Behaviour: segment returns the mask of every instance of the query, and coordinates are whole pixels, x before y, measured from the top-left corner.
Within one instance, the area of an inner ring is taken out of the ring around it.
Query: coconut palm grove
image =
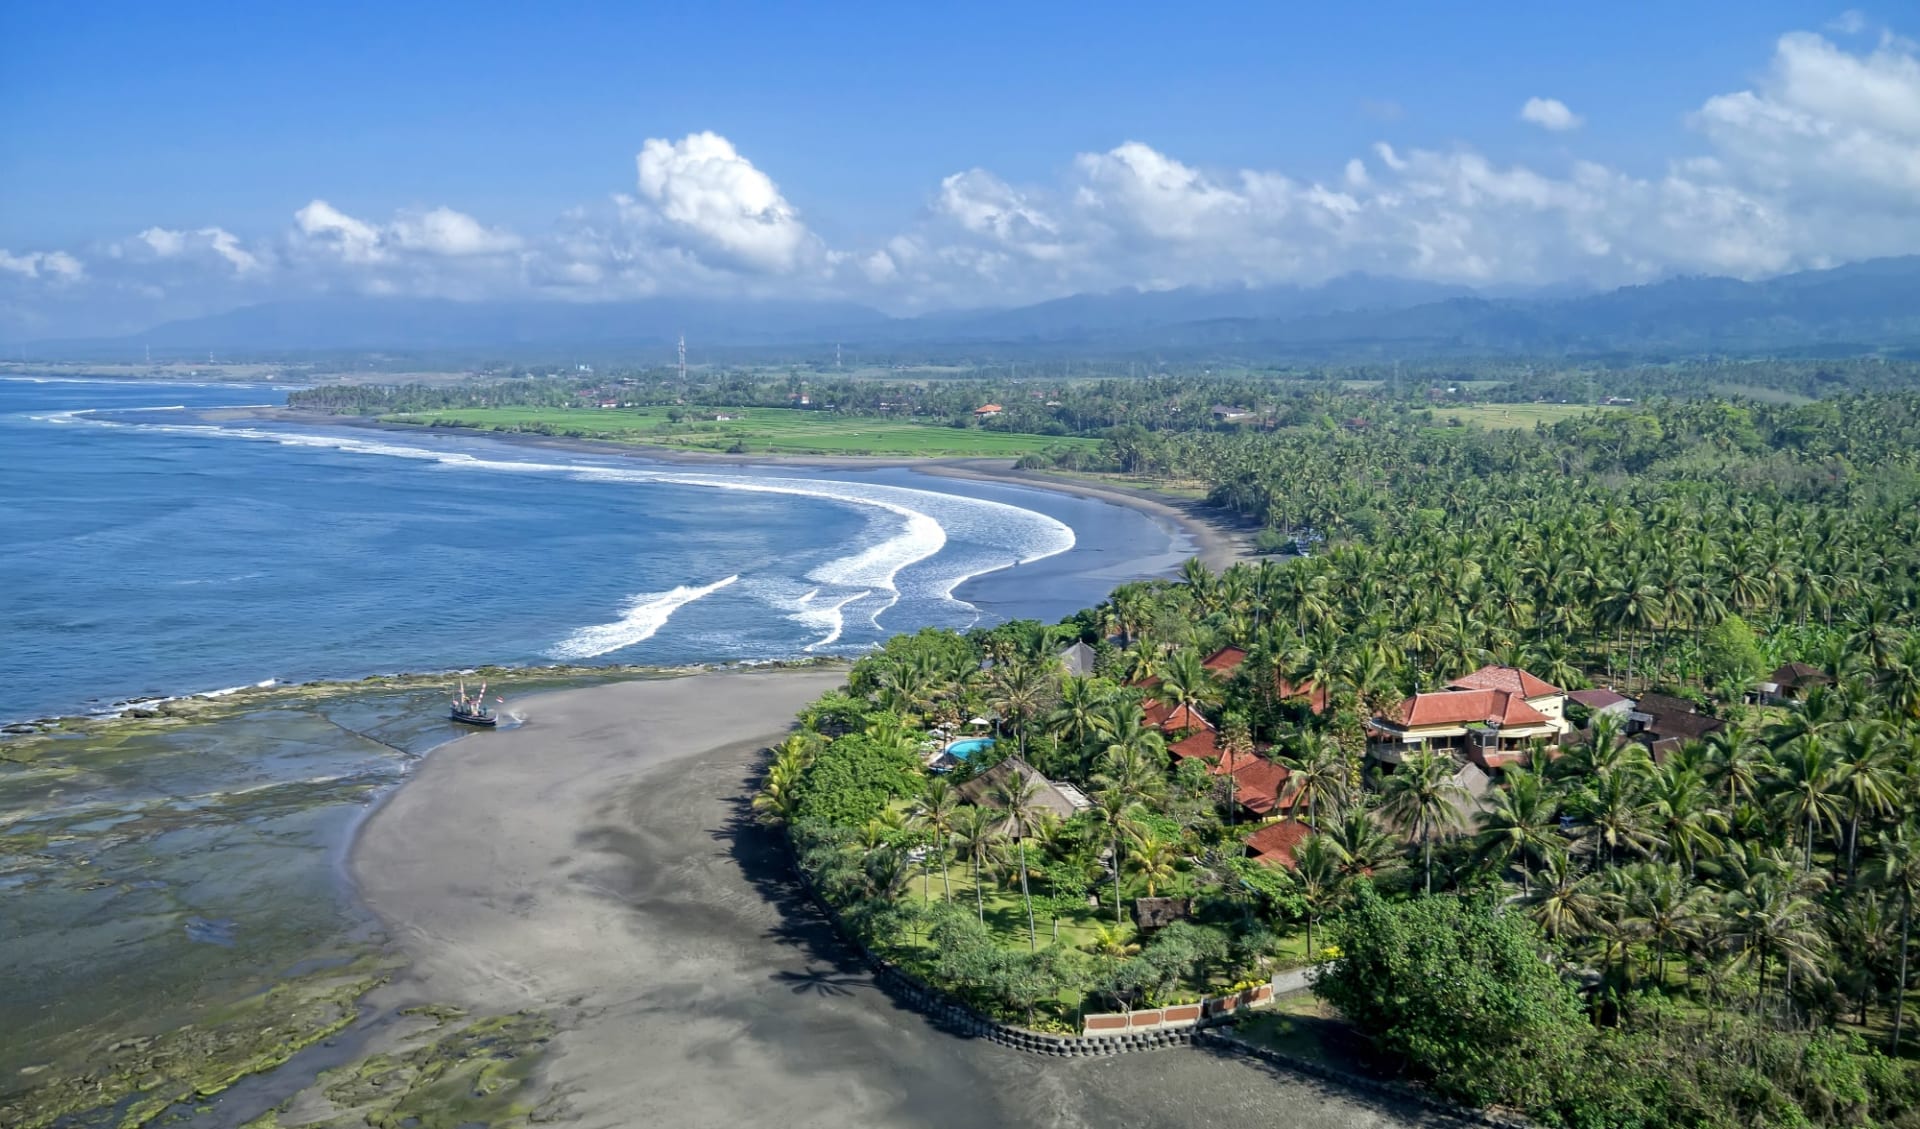
[[[844,929],[875,953],[993,1017],[1034,1029],[1079,1033],[1084,1016],[1188,1001],[1311,967],[1311,1005],[1243,1023],[1243,1032],[1352,1069],[1417,1082],[1455,1100],[1568,1126],[1920,1125],[1913,939],[1920,878],[1920,396],[1872,392],[1795,405],[1711,397],[1654,400],[1508,431],[1434,427],[1419,419],[1113,435],[1101,456],[1142,476],[1198,483],[1214,505],[1256,522],[1273,554],[1123,587],[1065,622],[900,636],[854,664],[844,688],[816,702],[771,758],[755,809],[785,829],[798,865]]]

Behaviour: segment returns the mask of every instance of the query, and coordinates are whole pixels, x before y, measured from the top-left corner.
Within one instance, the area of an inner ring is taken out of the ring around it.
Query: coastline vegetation
[[[787,828],[798,862],[848,930],[874,951],[1002,1019],[1070,1029],[1077,1013],[1165,1002],[1301,960],[1327,961],[1316,990],[1378,1062],[1464,1101],[1519,1110],[1549,1125],[1913,1124],[1920,1095],[1913,942],[1920,873],[1920,395],[1876,392],[1805,403],[1665,399],[1515,431],[1404,426],[1134,434],[1106,441],[1135,471],[1202,478],[1215,503],[1258,520],[1298,553],[1212,573],[1192,562],[1178,580],[1131,584],[1055,629],[1032,624],[897,638],[856,665],[845,690],[818,702],[772,759],[757,807]],[[1581,729],[1473,780],[1463,752],[1420,749],[1390,763],[1370,754],[1368,721],[1482,666],[1520,667],[1560,687],[1609,686],[1632,698],[1663,694],[1713,725],[1655,748],[1613,718],[1575,712]],[[1218,757],[1251,755],[1285,771],[1284,804],[1249,814],[1201,757],[1167,755],[1201,729],[1183,709],[1208,719]],[[1010,754],[1085,792],[1091,805],[1057,822],[1037,813],[1014,775],[960,803],[952,784]],[[993,722],[994,751],[936,777],[924,754],[976,715]],[[1247,832],[1292,825],[1286,858],[1248,859]],[[1140,898],[1187,899],[1185,920],[1136,925]],[[1797,662],[1814,688],[1785,698],[1760,686],[1782,664]],[[1068,673],[1057,655],[1076,640],[1098,653],[1093,674]],[[1227,675],[1203,661],[1230,646],[1245,654]]]
[[[781,408],[690,408],[572,409],[505,407],[383,415],[383,422],[589,439],[716,452],[923,457],[1021,457],[1048,449],[1091,450],[1097,441],[1082,438],[1023,434],[968,426],[967,420],[946,424],[872,416],[856,416]]]

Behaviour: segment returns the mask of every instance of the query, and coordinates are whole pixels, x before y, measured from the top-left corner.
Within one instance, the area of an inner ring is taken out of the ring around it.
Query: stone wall
[[[1275,996],[1272,982],[1223,997],[1210,997],[1194,1003],[1128,1012],[1087,1015],[1083,1020],[1082,1037],[1091,1037],[1123,1033],[1166,1031],[1211,1026],[1228,1022],[1240,1011],[1265,1006]]]

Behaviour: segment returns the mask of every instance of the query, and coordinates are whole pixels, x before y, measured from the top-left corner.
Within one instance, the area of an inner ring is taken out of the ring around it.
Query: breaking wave
[[[641,593],[629,598],[623,617],[615,622],[580,628],[548,652],[551,657],[564,660],[581,660],[594,658],[627,648],[649,639],[682,607],[735,583],[740,577],[734,575],[705,586],[680,586],[663,593]]]

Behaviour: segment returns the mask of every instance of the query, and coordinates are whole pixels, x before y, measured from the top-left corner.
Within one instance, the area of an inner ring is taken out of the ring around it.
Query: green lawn
[[[578,437],[722,452],[929,456],[1016,457],[1047,448],[1098,446],[1095,440],[950,427],[930,422],[888,418],[843,416],[819,411],[773,408],[725,409],[657,406],[633,409],[592,409],[483,408],[400,414],[382,417],[391,422]],[[713,420],[715,413],[736,417],[729,420]],[[683,416],[678,423],[669,418],[670,410]]]

